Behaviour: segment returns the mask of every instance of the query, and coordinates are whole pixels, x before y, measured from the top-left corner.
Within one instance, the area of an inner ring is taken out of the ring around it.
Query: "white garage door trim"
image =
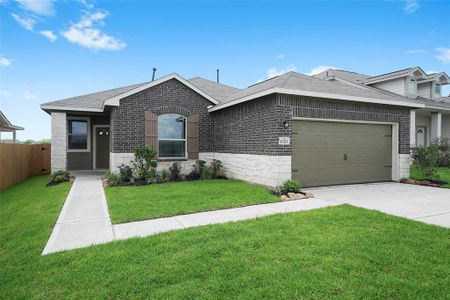
[[[399,146],[398,147],[399,141],[399,124],[395,122],[384,122],[372,121],[352,120],[330,119],[311,118],[299,117],[293,117],[292,120],[314,121],[321,122],[325,122],[348,123],[371,124],[375,124],[392,125],[392,166],[391,179],[394,181],[400,181],[399,166],[399,154],[398,150]]]

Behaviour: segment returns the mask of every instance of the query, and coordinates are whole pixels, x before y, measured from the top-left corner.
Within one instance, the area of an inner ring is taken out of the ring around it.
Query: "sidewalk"
[[[76,179],[68,195],[52,233],[43,251],[43,255],[50,253],[59,251],[85,247],[94,244],[104,243],[113,241],[113,233],[109,214],[101,180],[99,173],[91,172],[89,173],[75,173]]]
[[[134,237],[144,237],[168,231],[212,224],[217,224],[250,219],[281,213],[300,211],[319,208],[337,204],[315,199],[308,199],[265,204],[204,212],[150,220],[112,225],[99,173],[76,173],[76,179],[69,193],[53,231],[43,251],[43,255],[59,251],[87,247],[91,245],[111,242],[115,240],[122,240]]]

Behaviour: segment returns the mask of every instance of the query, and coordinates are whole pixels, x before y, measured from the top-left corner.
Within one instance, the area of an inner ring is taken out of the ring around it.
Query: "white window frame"
[[[436,97],[440,97],[442,92],[442,87],[440,83],[435,83],[434,90],[434,96]],[[439,92],[437,92],[437,88],[439,88]]]
[[[158,129],[158,135],[157,140],[158,152],[157,150],[159,160],[168,160],[168,161],[172,160],[176,160],[187,159],[187,124],[187,117],[184,116],[176,113],[166,113],[158,115],[157,123],[158,125],[157,131]],[[176,139],[160,138],[159,133],[159,118],[165,115],[175,115],[184,118],[185,122],[185,138],[183,139]],[[160,154],[159,144],[160,140],[167,141],[184,141],[185,145],[185,150],[184,157],[161,157]]]
[[[409,78],[407,84],[407,88],[408,96],[415,96],[417,93],[417,81],[413,78]],[[410,88],[411,83],[414,83],[414,90],[412,94]]]
[[[66,138],[67,148],[67,152],[90,152],[91,150],[91,133],[90,118],[88,117],[67,117],[67,131]],[[85,149],[69,149],[69,122],[71,121],[87,121],[87,148]]]

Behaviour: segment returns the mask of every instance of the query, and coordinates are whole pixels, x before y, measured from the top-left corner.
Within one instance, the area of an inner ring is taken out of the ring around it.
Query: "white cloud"
[[[11,14],[16,21],[24,28],[30,31],[34,31],[34,25],[36,24],[36,20],[32,19],[34,18],[26,17],[22,17],[18,15],[13,13],[14,14]]]
[[[274,67],[270,68],[267,72],[267,77],[270,78],[278,76],[291,71],[296,71],[296,69],[295,65],[288,65],[280,69],[278,69]]]
[[[57,37],[53,32],[48,30],[43,30],[45,31],[41,31],[38,33],[42,35],[52,42],[54,42],[57,38]]]
[[[2,67],[6,67],[10,65],[11,64],[11,60],[5,57],[0,55],[0,66]]]
[[[126,47],[126,43],[119,39],[104,33],[99,29],[94,26],[97,25],[103,25],[103,19],[107,17],[107,13],[103,11],[97,11],[83,16],[79,22],[72,25],[65,31],[64,30],[61,34],[69,41],[84,47],[99,50],[120,50]]]
[[[311,70],[311,71],[306,73],[306,75],[312,76],[320,73],[329,69],[336,69],[338,68],[331,66],[327,66],[321,65],[316,67],[312,69]]]
[[[405,0],[404,7],[404,9],[405,13],[409,14],[413,13],[419,9],[420,7],[418,0]]]
[[[32,100],[36,99],[36,96],[29,91],[27,90],[25,90],[23,94],[24,99],[27,100]]]
[[[450,63],[450,48],[439,47],[439,48],[435,49],[437,50],[439,54],[435,57],[439,60],[444,64],[446,64]]]
[[[408,50],[404,53],[409,54],[417,54],[426,53],[426,50],[422,49],[412,49]]]
[[[0,96],[5,97],[10,97],[12,96],[12,92],[8,90],[4,90],[0,89]]]
[[[52,15],[55,13],[52,0],[16,0],[24,10],[28,11],[37,15],[45,16]]]
[[[278,59],[282,59],[280,60],[285,59],[285,55],[283,54],[279,54],[275,57]]]

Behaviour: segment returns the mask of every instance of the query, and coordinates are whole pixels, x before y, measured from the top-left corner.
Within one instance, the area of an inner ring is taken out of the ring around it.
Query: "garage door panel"
[[[309,121],[294,121],[293,128],[294,133],[292,138],[293,148],[292,158],[293,178],[299,180],[305,186],[311,186],[365,182],[386,181],[391,179],[392,150],[392,138],[391,133],[392,127],[388,125]]]

